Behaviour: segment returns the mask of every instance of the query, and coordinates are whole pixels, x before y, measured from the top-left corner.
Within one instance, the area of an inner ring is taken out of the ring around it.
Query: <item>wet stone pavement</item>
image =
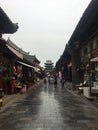
[[[0,113],[0,130],[98,130],[98,112],[97,108],[90,103],[86,100],[82,98],[71,93],[64,88],[60,88],[62,87],[59,85],[57,87],[45,85],[42,82],[38,88],[34,90],[30,89],[26,95],[25,98],[20,98],[3,111],[1,112]]]

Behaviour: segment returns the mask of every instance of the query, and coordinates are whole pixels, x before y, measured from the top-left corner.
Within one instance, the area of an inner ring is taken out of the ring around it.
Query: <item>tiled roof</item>
[[[0,33],[3,33],[1,34],[6,33],[15,33],[16,32],[18,28],[18,24],[17,23],[13,23],[9,18],[6,13],[5,13],[1,7],[0,8]]]
[[[8,46],[9,45],[20,53],[23,54],[23,58],[28,61],[32,63],[35,62],[40,63],[40,62],[36,57],[35,55],[29,55],[29,53],[24,51],[16,45],[9,39],[7,41]]]
[[[95,32],[98,28],[98,0],[92,0],[84,12],[80,20],[73,33],[71,37],[72,38],[70,38],[68,43],[71,45],[73,45],[74,42],[78,42],[79,40],[79,42],[84,40]]]

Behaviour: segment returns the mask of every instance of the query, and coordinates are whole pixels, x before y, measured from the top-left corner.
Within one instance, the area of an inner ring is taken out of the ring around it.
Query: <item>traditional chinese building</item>
[[[43,64],[45,64],[45,68],[46,72],[52,72],[54,67],[53,64],[54,63],[50,60],[46,60],[46,63]]]
[[[8,33],[12,34],[16,32],[18,28],[18,24],[17,23],[13,23],[9,18],[6,13],[5,13],[1,7],[0,8],[0,35],[5,34],[5,33],[10,34]]]
[[[0,88],[2,88],[3,89],[5,93],[13,93],[14,91],[14,87],[12,82],[13,82],[11,70],[14,59],[16,59],[16,57],[15,52],[14,54],[12,49],[11,51],[11,47],[10,49],[8,45],[7,47],[6,41],[2,38],[2,34],[12,34],[16,32],[18,28],[18,24],[17,23],[13,23],[7,15],[0,6],[0,71],[1,69],[0,74]],[[9,78],[10,76],[10,80]]]
[[[73,86],[74,89],[76,85],[82,82],[83,82],[83,78],[84,70],[86,70],[86,67],[90,67],[89,66],[90,59],[98,57],[98,0],[92,0],[84,12],[73,33],[69,40],[67,45],[66,46],[66,50],[65,48],[64,52],[58,61],[56,66],[57,66],[61,69],[66,66],[67,69],[71,68],[72,69],[71,73]],[[69,54],[69,56],[66,55],[67,51]],[[69,60],[70,58],[70,62]]]

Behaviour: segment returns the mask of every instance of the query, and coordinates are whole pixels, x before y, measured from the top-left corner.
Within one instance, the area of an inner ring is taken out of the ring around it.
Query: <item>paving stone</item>
[[[25,130],[98,130],[98,109],[96,109],[96,106],[92,104],[84,98],[77,96],[76,95],[71,93],[64,88],[62,89],[60,85],[58,85],[56,89],[52,88],[54,86],[48,87],[49,86],[45,87],[42,83],[39,88],[35,89],[34,92],[31,88],[30,90],[25,97],[17,100],[19,101],[13,102],[13,104],[0,113],[0,130],[20,130],[18,129]]]

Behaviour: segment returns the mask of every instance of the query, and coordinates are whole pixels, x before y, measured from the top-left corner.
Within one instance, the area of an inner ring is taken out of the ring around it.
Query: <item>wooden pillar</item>
[[[77,71],[78,65],[79,67],[80,60],[79,51],[77,50],[78,51],[73,51],[72,56],[71,54],[72,60],[72,81],[74,89],[77,87],[75,87],[77,83],[78,85],[79,83],[79,79],[80,81],[79,76]]]
[[[79,75],[77,71],[78,66],[79,67],[81,61],[81,57],[80,59],[81,55],[79,47],[80,46],[68,46],[68,50],[71,56],[72,66],[72,78],[73,90],[77,89],[76,88],[76,84],[79,84],[80,78],[79,80]],[[79,43],[77,44],[79,45]]]

